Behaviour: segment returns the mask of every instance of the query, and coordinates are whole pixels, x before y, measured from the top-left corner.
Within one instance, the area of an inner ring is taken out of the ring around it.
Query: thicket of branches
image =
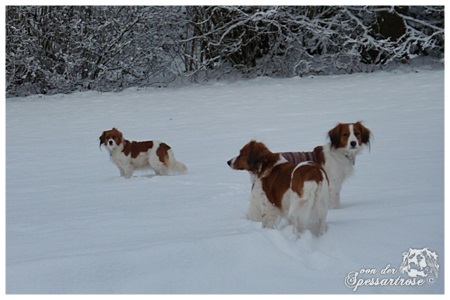
[[[287,77],[321,73],[326,74],[360,72],[367,66],[381,67],[394,63],[407,63],[416,56],[431,56],[441,60],[444,55],[444,6],[376,7],[326,6],[274,6],[266,7],[244,6],[70,6],[7,6],[6,11],[6,96],[13,96],[40,93],[66,93],[71,91],[92,89],[105,91],[118,90],[132,86],[144,86],[157,83],[163,85],[178,78],[186,78],[192,81],[215,80],[231,74],[247,77],[264,76]]]

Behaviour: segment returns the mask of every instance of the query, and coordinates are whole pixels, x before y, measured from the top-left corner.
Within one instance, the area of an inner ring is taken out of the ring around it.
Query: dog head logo
[[[438,257],[435,252],[431,251],[427,248],[419,249],[411,249],[411,247],[408,251],[403,253],[403,261],[400,267],[400,272],[414,278],[419,277],[425,277],[432,276],[437,279],[438,273],[439,268],[438,261]]]

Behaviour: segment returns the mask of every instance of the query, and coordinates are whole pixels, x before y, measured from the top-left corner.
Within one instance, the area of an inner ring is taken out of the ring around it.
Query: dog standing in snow
[[[100,137],[100,146],[104,146],[108,151],[113,162],[120,169],[120,175],[128,179],[132,176],[134,170],[141,169],[153,169],[157,175],[183,174],[187,172],[186,166],[182,163],[176,160],[171,147],[165,143],[158,141],[129,141],[123,138],[123,134],[118,129],[114,128],[113,129],[104,131]]]
[[[310,229],[311,224],[317,221],[319,225],[318,236],[326,232],[326,218],[328,210],[329,195],[327,175],[322,167],[314,162],[304,162],[297,164],[289,162],[279,153],[272,153],[262,142],[251,141],[242,148],[239,155],[227,162],[232,169],[249,171],[254,178],[251,201],[249,208],[249,216],[258,216],[262,219],[263,227],[276,227],[281,217],[287,217],[288,221],[294,226],[294,230],[299,233],[306,229]]]
[[[330,183],[330,204],[332,208],[340,208],[340,191],[345,180],[353,174],[356,156],[360,154],[362,149],[366,146],[370,146],[371,131],[359,122],[353,123],[340,123],[328,132],[330,142],[323,146],[317,146],[312,152],[285,152],[279,153],[287,160],[296,164],[306,161],[314,161],[324,168],[328,176]]]

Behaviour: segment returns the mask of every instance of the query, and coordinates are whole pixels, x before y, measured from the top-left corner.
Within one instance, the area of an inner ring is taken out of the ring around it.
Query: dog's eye
[[[355,136],[359,136],[360,134],[360,132],[355,132]]]
[[[349,136],[349,134],[345,133],[343,135],[344,138],[348,138]]]
[[[114,139],[117,137],[114,135],[112,135],[111,138]]]

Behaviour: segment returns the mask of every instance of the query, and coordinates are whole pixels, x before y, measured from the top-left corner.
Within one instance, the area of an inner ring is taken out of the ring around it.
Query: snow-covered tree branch
[[[287,77],[311,74],[327,74],[359,72],[398,63],[407,63],[413,58],[419,56],[431,56],[438,60],[444,57],[444,6],[383,7],[353,6],[156,6],[89,6],[7,6],[6,83],[7,97],[37,93],[66,93],[71,91],[92,89],[105,91],[118,90],[131,86],[144,86],[156,83],[165,84],[177,78],[186,78],[193,81],[216,80],[231,74],[244,77],[269,76]]]

